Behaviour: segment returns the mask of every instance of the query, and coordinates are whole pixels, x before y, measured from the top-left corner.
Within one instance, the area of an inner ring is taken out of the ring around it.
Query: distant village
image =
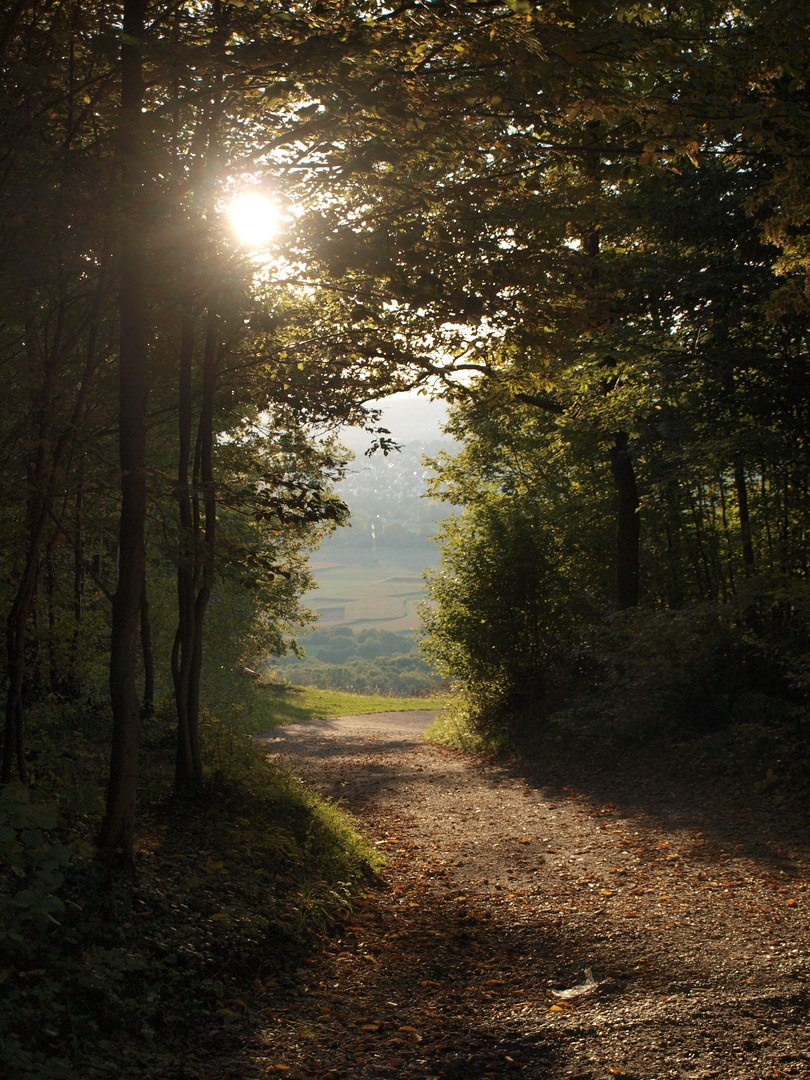
[[[404,442],[400,450],[384,455],[379,452],[367,457],[358,452],[338,490],[352,512],[351,527],[338,531],[330,544],[340,546],[355,546],[370,542],[373,525],[377,542],[391,547],[417,540],[427,544],[438,523],[452,511],[449,505],[427,497],[427,480],[432,472],[423,459],[433,457],[442,450],[451,451],[454,443],[450,439]]]

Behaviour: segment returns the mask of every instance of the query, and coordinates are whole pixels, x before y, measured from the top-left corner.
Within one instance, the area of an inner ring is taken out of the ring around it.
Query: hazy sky
[[[441,425],[446,420],[447,411],[445,403],[441,401],[431,401],[429,397],[420,396],[415,393],[400,393],[387,398],[381,403],[383,412],[383,425],[389,429],[393,438],[402,443],[414,441],[429,441],[441,437]],[[371,436],[359,429],[345,429],[341,434],[341,442],[356,453],[362,453],[369,444]]]

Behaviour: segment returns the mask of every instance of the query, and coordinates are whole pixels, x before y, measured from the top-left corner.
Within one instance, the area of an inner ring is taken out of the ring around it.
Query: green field
[[[311,568],[318,581],[318,588],[304,595],[304,604],[321,614],[320,627],[350,626],[354,629],[376,627],[400,632],[417,629],[421,623],[415,607],[423,597],[424,585],[421,575],[426,567],[436,565],[437,551],[433,543],[420,547],[384,550],[375,560],[369,552],[336,547],[318,553],[311,563]]]

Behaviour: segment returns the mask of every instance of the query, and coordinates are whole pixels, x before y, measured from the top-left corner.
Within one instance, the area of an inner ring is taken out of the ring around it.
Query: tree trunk
[[[49,674],[48,685],[51,693],[58,693],[62,688],[63,681],[60,677],[59,665],[57,654],[56,629],[55,594],[56,589],[54,564],[53,545],[53,539],[47,549],[45,557],[46,572],[47,632],[47,641]]]
[[[145,560],[146,480],[147,314],[145,284],[146,256],[144,201],[145,165],[142,57],[146,0],[125,0],[121,52],[121,105],[119,129],[121,172],[120,322],[119,393],[119,456],[121,472],[121,502],[118,582],[113,601],[110,665],[110,688],[113,722],[110,768],[105,815],[100,836],[100,849],[108,855],[117,854],[126,866],[132,867],[137,771],[141,718],[136,682],[137,643]]]
[[[2,765],[0,769],[0,780],[4,783],[10,781],[16,761],[17,775],[22,782],[28,782],[24,751],[24,706],[23,693],[25,674],[26,631],[31,602],[34,595],[39,567],[39,538],[30,538],[26,564],[7,622],[6,630],[7,672],[8,681],[4,731]]]
[[[71,651],[72,664],[75,670],[79,660],[80,640],[80,629],[84,616],[86,573],[84,546],[84,456],[82,452],[78,473],[74,515],[73,556],[73,615],[74,621]]]
[[[141,712],[143,718],[151,717],[154,712],[154,656],[153,651],[146,576],[144,575],[142,587],[140,613],[140,626],[141,650],[144,672],[143,698]]]
[[[735,590],[735,579],[733,547],[728,519],[728,511],[725,485],[722,473],[719,473],[717,477],[718,490],[720,497],[722,528],[727,555],[728,577],[728,586],[733,594]],[[724,591],[723,596],[725,600],[725,578],[723,578]]]
[[[611,466],[617,493],[617,535],[616,562],[617,606],[620,611],[639,606],[639,551],[640,537],[639,500],[628,436],[624,431],[614,434],[614,443],[611,449]]]
[[[746,574],[753,572],[754,564],[754,559],[745,472],[741,463],[737,462],[735,466],[734,473],[734,480],[737,497],[742,544],[743,561]]]
[[[216,311],[211,300],[207,314],[203,364],[202,400],[195,455],[193,482],[193,501],[189,494],[188,471],[190,458],[191,338],[184,332],[184,346],[181,350],[180,464],[178,476],[181,528],[184,541],[178,574],[178,595],[180,614],[178,633],[179,656],[175,663],[175,689],[178,714],[178,733],[175,782],[177,789],[192,794],[201,790],[203,783],[202,757],[199,740],[200,683],[202,666],[204,618],[213,583],[216,524],[216,495],[213,479],[213,413],[218,345]],[[203,505],[202,521],[199,506],[200,493]]]
[[[203,775],[199,737],[200,686],[203,652],[203,634],[205,614],[214,583],[214,559],[216,535],[216,493],[213,474],[213,412],[218,348],[217,327],[217,315],[212,303],[208,311],[203,368],[203,390],[199,430],[200,466],[197,487],[202,489],[204,516],[204,526],[201,556],[201,579],[194,605],[194,645],[189,680],[188,717],[195,785],[202,785]]]
[[[178,414],[179,420],[179,445],[177,490],[180,532],[180,549],[178,553],[178,626],[172,663],[177,719],[177,737],[175,771],[175,786],[183,792],[194,788],[194,759],[189,722],[189,687],[195,632],[194,604],[197,558],[196,515],[192,513],[192,495],[190,483],[192,412],[192,379],[194,344],[194,318],[190,299],[183,318],[180,354]]]
[[[24,757],[24,728],[25,710],[24,693],[26,670],[26,638],[30,613],[39,578],[42,540],[47,514],[45,491],[47,484],[45,450],[48,439],[47,427],[53,386],[54,364],[53,353],[47,360],[41,356],[37,344],[38,337],[36,327],[27,319],[26,330],[26,347],[29,370],[33,381],[39,368],[43,369],[42,383],[34,406],[33,427],[38,437],[35,449],[27,464],[26,548],[23,568],[6,624],[7,690],[2,761],[0,765],[0,780],[4,783],[10,780],[15,761],[18,777],[26,783],[27,773]]]
[[[194,352],[194,317],[192,278],[189,274],[189,290],[183,320],[180,353],[178,495],[181,538],[178,571],[178,626],[172,658],[177,714],[176,789],[193,796],[202,790],[204,779],[199,734],[200,682],[202,666],[204,618],[213,583],[216,513],[216,495],[213,482],[213,412],[217,357],[219,348],[217,307],[218,285],[216,275],[208,288],[202,379],[202,395],[191,486],[188,481],[191,453],[193,356]],[[220,70],[214,75],[210,89],[210,107],[205,111],[193,141],[199,164],[206,153],[209,163],[218,158],[218,131],[222,111],[223,91],[222,75]],[[212,9],[213,25],[212,46],[222,51],[227,37],[228,7],[215,1]],[[197,178],[198,183],[205,184],[204,171]],[[203,515],[199,512],[202,497]],[[207,266],[209,274],[215,267]]]

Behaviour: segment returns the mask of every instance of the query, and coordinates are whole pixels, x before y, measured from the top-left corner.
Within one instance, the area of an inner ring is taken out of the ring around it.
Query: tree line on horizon
[[[282,653],[305,620],[306,552],[347,515],[332,489],[346,463],[335,434],[345,422],[365,423],[382,452],[392,447],[370,403],[390,393],[428,385],[455,404],[450,429],[463,449],[437,461],[436,493],[466,509],[445,526],[445,569],[433,580],[428,649],[448,673],[475,691],[481,721],[530,712],[547,691],[550,671],[591,663],[581,643],[615,612],[693,612],[684,640],[719,620],[719,653],[784,679],[795,696],[807,680],[806,583],[808,534],[808,115],[806,13],[795,0],[641,4],[624,0],[415,0],[390,8],[369,0],[309,0],[295,5],[247,0],[15,0],[0,17],[0,296],[0,339],[5,391],[0,468],[6,657],[2,781],[28,778],[34,736],[90,709],[110,718],[109,777],[99,849],[131,863],[141,727],[163,685],[176,715],[175,788],[192,796],[204,788],[200,730],[206,680],[259,642]],[[228,204],[244,188],[272,198],[281,224],[271,246],[257,253],[229,231]]]

